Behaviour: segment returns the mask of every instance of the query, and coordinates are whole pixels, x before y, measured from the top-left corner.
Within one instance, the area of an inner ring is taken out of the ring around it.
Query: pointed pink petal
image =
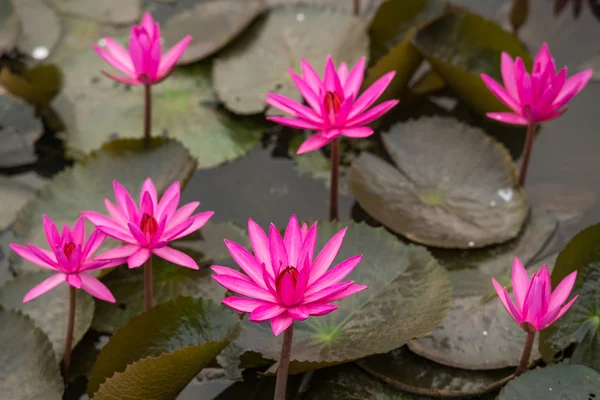
[[[109,37],[104,37],[106,48],[110,55],[120,63],[123,68],[124,69],[120,69],[129,76],[135,76],[135,69],[132,62],[131,58],[129,54],[121,44],[115,40]]]
[[[525,310],[521,312],[522,311],[518,310],[509,294],[507,289],[503,287],[504,298],[507,306],[508,306],[507,310],[509,313],[513,318],[519,325],[523,322],[526,321],[525,314]]]
[[[549,309],[547,313],[539,320],[536,328],[539,332],[540,331],[544,329],[550,325],[555,320],[559,313],[561,309],[561,305],[556,306],[556,307]]]
[[[553,320],[549,322],[549,325],[553,324],[556,320],[560,319],[571,307],[575,302],[578,299],[579,295],[577,295],[572,299],[564,306]]]
[[[183,237],[191,234],[197,231],[205,225],[207,221],[211,218],[215,211],[207,211],[205,212],[201,212],[193,216],[191,219],[192,222],[190,226],[182,232],[172,237],[163,239],[171,241],[179,239]]]
[[[543,118],[539,119],[536,121],[537,123],[546,122],[554,119],[557,118],[563,114],[567,111],[567,108],[563,108],[565,109],[558,110],[544,116]]]
[[[309,281],[309,285],[311,284],[321,277],[327,270],[337,255],[344,239],[347,228],[343,228],[331,238],[323,248],[312,265],[311,276]]]
[[[493,278],[492,277],[492,282],[495,290],[501,302],[507,311],[512,317],[512,313],[505,296],[504,292],[504,288],[500,286],[500,284]],[[514,315],[513,318],[515,318]]]
[[[186,254],[182,252],[167,246],[159,248],[154,248],[152,251],[153,254],[166,260],[178,265],[192,269],[197,270],[200,268],[195,261],[191,257]]]
[[[165,54],[162,58],[158,67],[157,76],[161,77],[165,75],[176,63],[183,54],[187,48],[192,39],[192,35],[188,35],[180,41],[169,50]]]
[[[501,60],[501,71],[504,85],[509,96],[514,99],[518,99],[518,92],[516,84],[515,73],[515,64],[513,60],[508,53],[502,51]]]
[[[82,284],[82,280],[79,276],[78,274],[68,274],[66,277],[66,281],[69,285],[78,289],[81,288]]]
[[[561,305],[566,301],[568,297],[571,292],[577,277],[577,271],[573,271],[573,272],[563,279],[555,289],[551,296],[551,299],[548,308],[551,309],[559,305]]]
[[[101,73],[107,77],[115,81],[128,85],[143,85],[143,83],[139,80],[137,78],[133,78],[123,77],[109,73],[101,69]]]
[[[350,287],[355,282],[349,281],[329,286],[317,292],[313,293],[309,295],[305,295],[303,300],[303,304],[316,303],[325,303],[333,300],[325,300],[340,293],[344,291]]]
[[[127,259],[128,267],[131,268],[136,268],[140,266],[146,262],[151,255],[151,251],[150,250],[146,248],[141,247]]]
[[[150,35],[153,33],[154,29],[154,21],[152,17],[150,12],[145,12],[141,21],[140,26],[141,27]]]
[[[127,75],[130,79],[135,76],[135,72],[131,69],[118,58],[114,56],[114,54],[96,45],[93,45],[94,50],[99,54],[101,58],[114,68]]]
[[[83,256],[82,254],[83,259],[87,259],[87,258],[92,256],[95,252],[102,244],[107,235],[97,229],[94,230],[88,239],[83,250]]]
[[[293,296],[293,304],[299,304],[305,296],[306,290],[310,276],[310,265],[309,261],[305,259],[303,267],[300,270],[294,291]]]
[[[379,118],[386,113],[400,102],[397,100],[390,100],[382,103],[362,114],[355,117],[346,124],[349,127],[361,126],[372,122]]]
[[[285,273],[282,278],[279,280],[278,284],[277,291],[281,299],[283,304],[287,306],[291,306],[295,304],[295,289],[294,284],[290,275]]]
[[[362,255],[357,255],[342,262],[322,275],[319,279],[312,283],[308,288],[305,294],[306,296],[319,291],[327,287],[338,283],[354,270],[354,269],[362,259]]]
[[[295,117],[304,119],[318,124],[322,124],[323,120],[321,116],[317,114],[314,110],[282,95],[275,93],[268,93],[265,99],[265,102],[276,108],[277,108]]]
[[[290,264],[295,265],[299,263],[298,257],[302,244],[300,229],[299,223],[295,215],[292,215],[288,223],[284,236],[284,246],[287,251]]]
[[[281,125],[287,126],[300,129],[307,129],[316,130],[321,129],[321,125],[311,121],[297,118],[281,117],[267,117],[267,120],[277,123]]]
[[[263,278],[263,270],[262,266],[254,256],[242,246],[234,242],[225,239],[224,242],[233,259],[253,282],[266,290],[266,285]]]
[[[317,112],[320,112],[321,108],[321,101],[314,89],[309,86],[305,81],[292,70],[288,69],[290,75],[296,86],[304,98],[311,108]]]
[[[306,308],[307,307],[299,306],[295,306],[297,307],[288,308],[287,310],[290,316],[295,320],[303,321],[307,319],[310,315]]]
[[[218,275],[211,275],[218,283],[227,289],[245,296],[273,303],[276,301],[272,294],[268,291],[251,282],[227,275]]]
[[[337,114],[335,117],[335,121],[334,126],[339,127],[345,126],[348,116],[353,108],[353,101],[352,97],[348,97],[343,101]]]
[[[301,227],[301,235],[302,241],[304,244],[304,241],[308,233],[308,227],[307,223],[303,223]]]
[[[138,218],[138,210],[137,206],[129,193],[116,179],[113,183],[113,187],[118,206],[119,206],[123,213],[128,219],[130,221],[135,223],[139,223]]]
[[[485,74],[481,74],[480,76],[490,91],[502,102],[510,108],[517,113],[521,111],[521,108],[516,99],[512,98],[504,88],[489,76]]]
[[[307,313],[313,316],[320,316],[325,315],[339,308],[339,306],[335,304],[309,304],[303,306]]]
[[[395,71],[391,71],[380,78],[361,95],[356,101],[354,105],[354,108],[349,116],[350,120],[360,114],[373,104],[383,93],[387,88],[393,79],[395,75]]]
[[[122,258],[128,258],[140,248],[140,245],[128,244],[123,246],[112,249],[95,257],[95,259],[100,260],[108,260]]]
[[[267,236],[262,228],[250,218],[248,220],[248,232],[253,251],[256,258],[260,263],[264,264],[266,269],[270,276],[274,278],[275,276],[271,263],[271,255],[269,249],[269,242]]]
[[[231,268],[225,267],[224,266],[212,265],[210,268],[216,273],[221,275],[225,275],[235,277],[239,279],[245,280],[249,282],[254,283],[253,282],[247,275],[243,274],[238,271]]]
[[[274,335],[277,336],[290,327],[295,320],[286,312],[271,320],[271,327]]]
[[[275,303],[270,303],[260,300],[232,296],[223,299],[222,302],[229,307],[237,311],[242,312],[251,312],[258,307],[265,305],[273,304]]]
[[[9,246],[13,251],[26,260],[40,266],[51,270],[58,271],[57,267],[51,264],[46,262],[41,259],[36,255],[28,248],[24,246],[17,244],[10,244]]]
[[[316,94],[320,93],[324,88],[323,84],[319,75],[309,63],[304,59],[301,59],[301,63],[302,77],[304,81],[312,91]]]
[[[513,113],[507,112],[495,112],[493,113],[489,113],[485,114],[490,118],[504,123],[510,124],[521,125],[529,125],[529,122],[523,117],[519,115]]]
[[[266,270],[267,269],[263,269],[263,281],[265,282],[267,289],[271,295],[272,295],[275,300],[275,302],[281,304],[282,302],[281,298],[280,297],[275,288],[275,278],[271,277]]]
[[[347,81],[349,72],[347,64],[345,62],[341,62],[338,68],[337,73],[339,79],[342,86],[343,87]]]
[[[59,285],[66,280],[66,274],[62,273],[57,273],[46,279],[37,285],[33,288],[24,296],[23,303],[26,303],[31,300],[51,290]]]
[[[373,129],[372,129],[368,127],[356,127],[352,128],[345,128],[341,130],[341,135],[346,137],[353,138],[364,138],[370,136],[374,133]]]
[[[85,220],[83,216],[80,216],[77,220],[73,226],[72,234],[73,242],[76,244],[83,244],[85,240]]]
[[[86,273],[82,273],[78,276],[80,276],[82,283],[81,288],[90,294],[95,297],[108,302],[115,303],[115,299],[110,291],[104,284],[94,277]]]
[[[43,215],[43,225],[46,237],[49,245],[51,249],[52,249],[58,245],[60,245],[60,235],[54,223],[47,215]]]
[[[348,297],[364,290],[368,289],[368,286],[364,285],[353,284],[349,286],[349,287],[342,291],[323,298],[318,302],[323,303],[327,303],[332,302]]]
[[[274,224],[270,224],[269,233],[269,249],[271,256],[271,263],[273,267],[276,276],[278,275],[281,268],[284,268],[290,265],[288,259],[288,254],[280,234],[278,230]]]
[[[312,262],[316,245],[317,233],[317,223],[313,223],[310,229],[303,235],[304,237],[303,243],[298,258],[299,262],[303,262],[307,258],[309,266]],[[305,228],[307,224],[303,224],[303,228]],[[302,267],[305,265],[301,265]]]
[[[124,214],[122,212],[119,207],[112,203],[109,199],[105,199],[104,202],[107,209],[109,213],[111,219],[118,225],[120,225],[126,227],[128,221]]]
[[[130,233],[125,230],[123,226],[120,225],[111,219],[99,213],[92,211],[82,211],[82,215],[97,227],[101,227],[105,226],[128,235]]]
[[[188,219],[193,213],[200,204],[200,202],[192,202],[183,206],[176,211],[172,215],[167,222],[167,229],[170,229],[175,226]],[[163,216],[161,214],[161,219]]]
[[[535,325],[535,322],[541,319],[543,310],[542,309],[542,302],[541,298],[542,294],[542,288],[539,276],[536,274],[534,274],[531,280],[529,289],[525,299],[523,307],[521,313],[523,320],[531,323]]]
[[[335,138],[326,138],[326,131],[319,131],[311,136],[303,142],[299,149],[297,150],[297,154],[301,154],[319,149],[319,148],[323,147],[332,141]]]
[[[126,264],[126,257],[121,259],[105,260],[93,260],[84,262],[80,267],[79,272],[95,270],[111,268],[121,265]]]
[[[95,227],[106,235],[118,240],[131,243],[137,243],[137,242],[134,238],[129,232],[125,233],[124,233],[120,230],[116,230],[108,227],[102,226],[97,226]]]
[[[357,63],[352,70],[344,84],[344,93],[345,97],[351,97],[356,100],[363,80],[366,61],[366,57],[363,56]]]
[[[519,257],[515,257],[513,262],[512,273],[512,278],[513,290],[518,308],[522,311],[527,292],[530,284],[530,280],[526,271],[524,267],[518,258]]]
[[[26,243],[31,253],[35,256],[42,262],[48,265],[61,269],[65,267],[69,265],[59,264],[55,257],[52,257],[48,252],[38,248],[30,243]],[[34,262],[37,264],[41,266],[41,263]],[[56,247],[59,251],[63,250]],[[56,251],[55,249],[55,255]]]
[[[129,223],[128,226],[131,234],[136,241],[142,246],[147,246],[149,243],[147,241],[146,237],[142,231],[138,227],[131,223]]]
[[[343,89],[341,85],[335,66],[331,57],[331,55],[328,55],[326,62],[324,77],[324,87],[327,92],[336,93],[338,96],[343,97]]]
[[[253,322],[263,322],[269,320],[278,316],[283,313],[287,309],[277,304],[262,305],[256,308],[252,312],[248,319]]]
[[[200,203],[198,202],[190,203],[183,207],[177,212],[177,208],[179,204],[181,189],[179,181],[175,181],[170,185],[161,198],[156,210],[156,217],[159,221],[161,219],[166,215],[172,218],[167,223],[167,229],[169,229],[180,222],[186,219],[190,216]],[[193,207],[186,217],[182,218],[188,210]],[[185,207],[185,211],[180,211],[184,209]]]
[[[148,192],[143,192],[142,201],[140,204],[140,211],[142,214],[146,214],[150,216],[154,216],[154,205],[151,196]]]
[[[136,76],[146,71],[145,59],[145,55],[143,47],[140,43],[138,38],[137,29],[136,25],[132,25],[130,33],[129,48],[129,54],[133,64]]]
[[[155,210],[157,207],[158,202],[156,189],[151,179],[152,178],[147,178],[144,182],[141,190],[139,200],[141,205],[143,201],[145,192],[149,194],[152,205],[152,209]]]
[[[540,280],[541,294],[541,310],[540,315],[547,312],[551,297],[551,279],[550,274],[546,265],[544,265],[541,269],[539,273]]]
[[[557,97],[551,105],[555,108],[560,108],[573,98],[577,94],[586,86],[593,73],[592,69],[588,69],[578,73],[567,79],[561,91]]]

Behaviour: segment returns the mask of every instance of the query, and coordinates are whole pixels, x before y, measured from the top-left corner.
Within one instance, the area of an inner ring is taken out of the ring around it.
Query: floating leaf
[[[254,114],[263,112],[267,106],[263,99],[268,92],[277,92],[300,102],[301,98],[286,68],[291,67],[299,72],[301,59],[306,58],[317,71],[323,71],[327,55],[331,54],[337,64],[343,61],[352,65],[368,52],[368,39],[364,22],[352,15],[330,9],[323,9],[297,5],[276,7],[260,18],[243,37],[225,50],[214,61],[213,76],[215,90],[228,109],[240,114]]]
[[[32,319],[37,327],[41,328],[52,343],[58,362],[62,359],[64,351],[66,330],[68,317],[68,285],[65,284],[25,304],[21,302],[28,291],[53,274],[45,271],[25,275],[8,282],[0,288],[0,305],[6,309],[18,310]],[[94,300],[90,295],[82,290],[78,290],[76,298],[76,314],[73,338],[73,347],[77,344],[90,327],[94,313]]]
[[[13,0],[0,0],[0,55],[13,49],[16,45],[21,29],[21,23],[15,10]]]
[[[178,69],[160,85],[153,86],[153,95],[152,131],[154,136],[164,135],[178,139],[186,146],[197,160],[199,168],[212,167],[243,155],[259,143],[263,125],[252,122],[232,119],[228,114],[219,109],[210,85],[210,66],[205,63]],[[63,94],[53,104],[66,127],[66,142],[74,156],[81,156],[99,147],[113,137],[136,138],[142,137],[144,108],[142,88],[117,84],[100,74],[100,70],[106,68],[102,59],[93,51],[87,51],[69,59],[64,69],[67,80]]]
[[[58,11],[67,15],[90,19],[95,21],[113,24],[124,24],[137,23],[141,13],[141,0],[105,0],[101,1],[93,0],[49,0],[49,3],[55,7]]]
[[[9,178],[0,177],[0,204],[2,204],[2,208],[0,210],[0,230],[3,230],[9,227],[15,219],[18,211],[29,201],[35,196],[35,191],[26,185]]]
[[[157,306],[145,313],[132,319],[114,335],[100,353],[94,366],[88,385],[88,391],[96,400],[113,399],[173,399],[198,373],[207,364],[240,333],[240,321],[235,313],[210,301],[185,297],[181,297]]]
[[[64,389],[58,366],[52,346],[45,334],[35,326],[31,319],[17,312],[0,309],[0,368],[0,391],[3,399],[29,399],[60,400]]]
[[[164,26],[163,32],[167,46],[173,45],[187,35],[192,35],[192,41],[178,62],[180,64],[187,64],[204,58],[221,49],[237,36],[263,11],[264,7],[260,0],[220,0],[203,2],[190,9],[170,18]]]
[[[34,106],[38,109],[46,107],[58,93],[62,86],[62,75],[59,69],[53,65],[39,65],[26,71],[22,75],[13,73],[8,67],[4,67],[0,72],[0,84],[8,91],[15,96],[23,99]]]
[[[185,182],[195,169],[195,163],[186,149],[176,141],[155,138],[150,148],[145,149],[142,140],[118,140],[105,145],[101,150],[93,153],[82,162],[56,175],[51,182],[39,191],[35,199],[31,201],[19,212],[13,228],[16,240],[21,243],[29,242],[43,247],[48,247],[42,225],[42,214],[46,214],[60,226],[64,223],[72,224],[79,218],[81,210],[90,210],[105,213],[104,197],[114,199],[113,188],[113,180],[117,180],[132,193],[138,193],[146,177],[151,177],[159,192],[164,191],[172,182],[177,180]],[[19,270],[39,271],[39,267],[24,261]]]
[[[532,64],[531,58],[516,37],[512,35],[497,24],[477,14],[464,11],[450,12],[428,24],[418,31],[414,38],[413,43],[452,89],[464,100],[481,113],[493,111],[501,111],[507,109],[489,90],[480,78],[480,73],[486,73],[496,80],[501,80],[500,63],[501,52],[505,51],[513,57],[521,57],[529,69]]]
[[[514,257],[518,256],[527,267],[536,270],[544,263],[552,267],[552,258],[536,263],[531,262],[544,246],[556,228],[556,222],[543,212],[534,210],[530,220],[517,240],[499,246],[469,251],[435,251],[435,257],[440,259],[440,264],[450,269],[448,274],[453,286],[453,300],[452,305],[445,319],[431,335],[409,343],[409,348],[417,354],[442,364],[459,368],[477,370],[495,369],[513,366],[518,364],[526,336],[522,329],[517,325],[499,301],[491,283],[492,276],[511,291],[511,270]],[[533,359],[539,358],[539,354],[534,350]]]
[[[34,143],[39,139],[43,132],[42,122],[34,117],[34,111],[31,106],[22,101],[7,95],[0,95],[0,135],[2,138],[2,147],[0,150],[0,168],[12,167],[34,163],[37,159],[35,152]]]
[[[304,322],[295,321],[294,344],[292,350],[290,370],[292,374],[342,363],[380,353],[384,353],[405,344],[408,340],[425,335],[432,331],[444,317],[450,300],[450,286],[445,273],[431,256],[427,250],[419,246],[401,244],[393,235],[381,228],[372,228],[365,224],[320,222],[317,248],[321,248],[329,238],[345,226],[349,225],[341,250],[333,265],[360,252],[364,255],[361,263],[347,278],[370,287],[366,290],[338,302],[340,308],[327,316],[310,318]],[[245,357],[253,353],[261,354],[265,359],[278,360],[281,347],[281,336],[275,340],[268,324],[257,324],[246,322],[240,339],[224,352],[219,361],[229,368],[237,366],[240,356]]]
[[[540,350],[546,361],[552,360],[555,354],[573,343],[578,344],[570,358],[572,363],[584,363],[600,370],[600,254],[599,250],[600,242],[600,224],[596,224],[584,230],[574,237],[560,253],[556,261],[556,265],[552,274],[552,286],[556,287],[571,271],[577,270],[578,274],[571,295],[580,295],[570,310],[552,325],[541,332]]]
[[[48,59],[48,62],[52,62],[64,65],[67,60],[76,54],[89,49],[95,44],[97,44],[104,31],[103,26],[96,22],[90,20],[65,16],[61,16],[62,34],[62,38],[60,44],[51,54]]]
[[[49,6],[44,0],[18,0],[14,2],[16,12],[22,23],[22,31],[17,46],[21,52],[36,60],[43,60],[47,58],[53,50],[60,38],[62,29],[60,19],[54,9]]]
[[[108,275],[103,281],[111,291],[117,300],[115,304],[101,301],[96,302],[96,310],[92,326],[95,330],[106,333],[113,333],[123,326],[133,317],[144,311],[143,268],[133,269],[120,268]],[[198,271],[174,265],[157,257],[153,257],[153,303],[158,304],[167,302],[179,296],[191,296],[220,301],[224,296],[225,290],[210,278],[211,270]]]
[[[363,209],[394,231],[403,235],[414,241],[434,246],[456,248],[470,248],[505,242],[517,235],[527,215],[527,202],[522,190],[517,183],[514,166],[509,153],[503,146],[480,130],[450,118],[436,117],[427,117],[393,126],[389,134],[383,137],[384,144],[396,167],[368,153],[362,154],[351,167],[349,175],[351,191]],[[441,137],[445,144],[440,146]]]
[[[444,366],[420,357],[409,351],[405,346],[391,352],[366,358],[358,362],[360,367],[385,382],[405,391],[418,394],[445,397],[461,397],[480,396],[494,391],[503,386],[512,376],[515,368],[485,371],[470,371]]]
[[[563,365],[559,364],[536,369],[525,373],[521,376],[511,381],[503,388],[498,397],[498,400],[529,399],[564,400],[593,400],[600,397],[600,374],[587,366],[579,365]]]

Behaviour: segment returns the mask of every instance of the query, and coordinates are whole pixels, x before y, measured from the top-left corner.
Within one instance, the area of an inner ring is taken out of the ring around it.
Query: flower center
[[[293,267],[289,266],[280,272],[276,280],[276,288],[277,292],[281,294],[284,280],[288,275],[290,280],[295,290],[299,273],[297,269]]]
[[[74,243],[72,242],[65,244],[63,248],[64,253],[68,260],[69,259],[70,261],[70,257],[76,247]]]
[[[149,241],[152,239],[158,228],[158,223],[154,217],[146,213],[143,213],[140,225],[140,229],[144,234]]]
[[[335,93],[331,92],[327,92],[325,95],[324,102],[325,109],[327,113],[327,114],[331,115],[333,113],[334,115],[338,113],[341,107],[342,101],[342,99]]]

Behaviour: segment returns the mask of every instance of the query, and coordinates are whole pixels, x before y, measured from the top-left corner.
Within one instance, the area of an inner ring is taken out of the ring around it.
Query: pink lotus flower
[[[191,215],[201,203],[193,202],[185,205],[178,209],[180,197],[180,187],[179,182],[174,182],[167,190],[158,202],[157,191],[152,181],[149,177],[144,183],[139,197],[139,209],[127,190],[116,181],[113,182],[114,189],[117,205],[105,198],[105,204],[111,218],[92,211],[85,211],[81,213],[100,230],[109,236],[128,244],[111,250],[104,254],[102,258],[126,258],[129,268],[136,268],[145,263],[152,254],[179,265],[193,269],[199,269],[197,263],[186,254],[167,246],[168,243],[190,234],[201,228],[210,218],[215,213],[211,211]]]
[[[123,83],[134,85],[151,85],[159,82],[168,76],[171,70],[187,48],[192,38],[188,35],[169,50],[166,54],[162,55],[160,25],[154,21],[150,13],[146,11],[139,26],[134,24],[131,28],[128,52],[116,41],[108,36],[104,38],[106,50],[96,45],[93,46],[97,53],[109,64],[126,75],[126,77],[112,75],[104,72],[110,78]]]
[[[305,320],[310,316],[321,316],[336,310],[338,306],[330,303],[366,289],[366,286],[356,284],[352,281],[341,282],[356,266],[361,261],[362,255],[351,257],[328,271],[342,244],[346,228],[337,233],[324,247],[313,261],[317,235],[317,223],[313,224],[309,230],[306,224],[301,227],[293,214],[287,226],[283,239],[275,226],[271,223],[268,237],[262,229],[252,220],[248,220],[248,229],[254,255],[240,245],[225,239],[225,243],[233,258],[244,273],[225,267],[215,265],[211,267],[215,273],[212,277],[222,286],[247,298],[234,296],[225,298],[222,302],[238,312],[251,312],[249,319],[254,322],[262,322],[270,320],[273,333],[277,336],[291,325],[294,320]]]
[[[29,291],[23,299],[23,304],[51,290],[66,281],[70,286],[83,289],[96,298],[114,303],[115,299],[107,287],[92,275],[88,274],[88,271],[113,267],[125,263],[123,259],[110,260],[105,258],[93,257],[93,253],[102,245],[106,235],[98,230],[94,230],[86,242],[85,237],[85,221],[81,216],[73,226],[72,230],[65,224],[61,235],[58,231],[56,226],[50,218],[45,215],[43,217],[45,234],[49,245],[52,251],[41,249],[29,243],[25,246],[17,244],[10,244],[10,248],[23,258],[44,268],[57,272]]]
[[[529,332],[536,332],[545,329],[561,317],[573,304],[579,296],[576,296],[564,306],[563,305],[571,292],[577,276],[577,271],[571,272],[552,292],[550,275],[547,267],[543,266],[539,273],[534,273],[530,281],[526,271],[519,259],[515,258],[512,270],[512,284],[516,301],[515,305],[506,288],[502,288],[498,282],[492,278],[493,285],[502,303],[514,320],[525,330]]]
[[[501,60],[501,69],[504,85],[503,87],[486,74],[481,74],[482,79],[492,93],[512,110],[512,112],[499,112],[487,113],[488,117],[508,124],[529,125],[551,120],[561,115],[566,111],[568,102],[585,87],[592,75],[591,69],[580,72],[567,79],[567,68],[565,67],[557,73],[554,61],[545,42],[536,56],[531,76],[526,70],[522,59],[518,58],[514,62],[508,54],[503,52]]]
[[[352,138],[364,138],[373,134],[373,130],[366,125],[380,117],[397,104],[399,100],[392,100],[386,101],[367,111],[370,106],[381,96],[394,77],[396,71],[391,71],[380,78],[359,97],[357,96],[362,84],[365,66],[365,57],[361,58],[349,73],[346,63],[341,63],[337,71],[331,57],[328,55],[323,81],[311,65],[305,60],[301,60],[302,78],[289,68],[289,72],[296,86],[310,107],[305,106],[284,96],[274,93],[268,93],[265,100],[269,104],[293,116],[291,117],[270,117],[266,119],[280,124],[301,129],[317,130],[318,132],[306,140],[296,152],[299,154],[315,150],[324,146],[341,135]]]

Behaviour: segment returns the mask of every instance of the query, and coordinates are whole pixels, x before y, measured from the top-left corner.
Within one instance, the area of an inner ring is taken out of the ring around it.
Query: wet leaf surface
[[[514,166],[507,149],[479,129],[469,126],[450,118],[429,117],[394,125],[388,134],[383,136],[383,141],[389,155],[395,163],[395,167],[370,153],[363,153],[352,165],[349,175],[351,192],[365,211],[392,230],[418,242],[433,246],[455,248],[470,248],[505,242],[517,235],[527,215],[527,200],[517,184]],[[440,138],[444,139],[444,145],[440,147]]]
[[[0,72],[0,85],[4,86],[8,92],[15,96],[23,99],[29,103],[36,106],[36,110],[47,107],[61,89],[62,85],[62,73],[55,65],[47,64],[40,64],[31,69],[27,70],[22,74],[13,73],[8,67],[4,67]]]
[[[91,0],[48,0],[59,12],[69,16],[73,16],[90,19],[95,21],[113,24],[123,24],[138,23],[141,16],[141,0],[105,0],[101,1]]]
[[[288,67],[300,72],[300,60],[305,57],[317,71],[323,72],[327,55],[331,54],[337,66],[342,60],[352,66],[367,52],[369,40],[367,36],[365,23],[352,15],[330,9],[298,5],[275,7],[259,19],[242,38],[217,56],[213,64],[213,82],[216,92],[227,108],[239,114],[255,114],[263,112],[267,106],[263,99],[268,92],[276,92],[299,101],[301,97],[287,71]]]
[[[18,17],[12,0],[0,0],[0,55],[13,49],[16,45],[21,29],[21,22]]]
[[[18,211],[29,201],[35,196],[35,191],[30,187],[14,180],[8,178],[0,177],[0,204],[2,204],[2,208],[0,210],[0,230],[3,230],[9,227],[15,219]]]
[[[18,277],[8,282],[0,288],[0,306],[7,310],[17,310],[31,318],[37,327],[43,331],[51,342],[58,362],[62,359],[64,353],[65,339],[68,317],[68,287],[66,283],[25,304],[22,301],[26,293],[35,286],[53,274],[48,272],[37,272]],[[82,290],[78,290],[76,298],[76,312],[73,339],[73,347],[77,344],[90,327],[94,313],[94,301],[91,295]]]
[[[63,387],[58,365],[52,346],[46,335],[36,327],[31,319],[15,311],[8,311],[0,308],[0,367],[0,392],[5,399],[21,399],[58,400],[62,399]]]
[[[55,10],[49,6],[46,0],[18,0],[14,2],[16,13],[22,23],[22,30],[17,45],[19,50],[33,59],[37,61],[44,60],[50,55],[60,39],[62,32],[61,21]]]
[[[34,163],[37,159],[34,144],[39,139],[43,132],[42,122],[35,118],[33,108],[22,100],[16,99],[8,95],[4,95],[0,94],[0,136],[2,139],[2,145],[0,149],[0,168],[5,168]]]
[[[180,297],[172,301],[155,307],[147,312],[132,319],[112,337],[108,344],[103,348],[94,366],[88,387],[88,393],[94,393],[93,398],[98,400],[127,398],[136,399],[152,398],[157,399],[172,399],[193,379],[195,375],[237,336],[240,330],[239,318],[235,313],[214,302],[186,297]]]

